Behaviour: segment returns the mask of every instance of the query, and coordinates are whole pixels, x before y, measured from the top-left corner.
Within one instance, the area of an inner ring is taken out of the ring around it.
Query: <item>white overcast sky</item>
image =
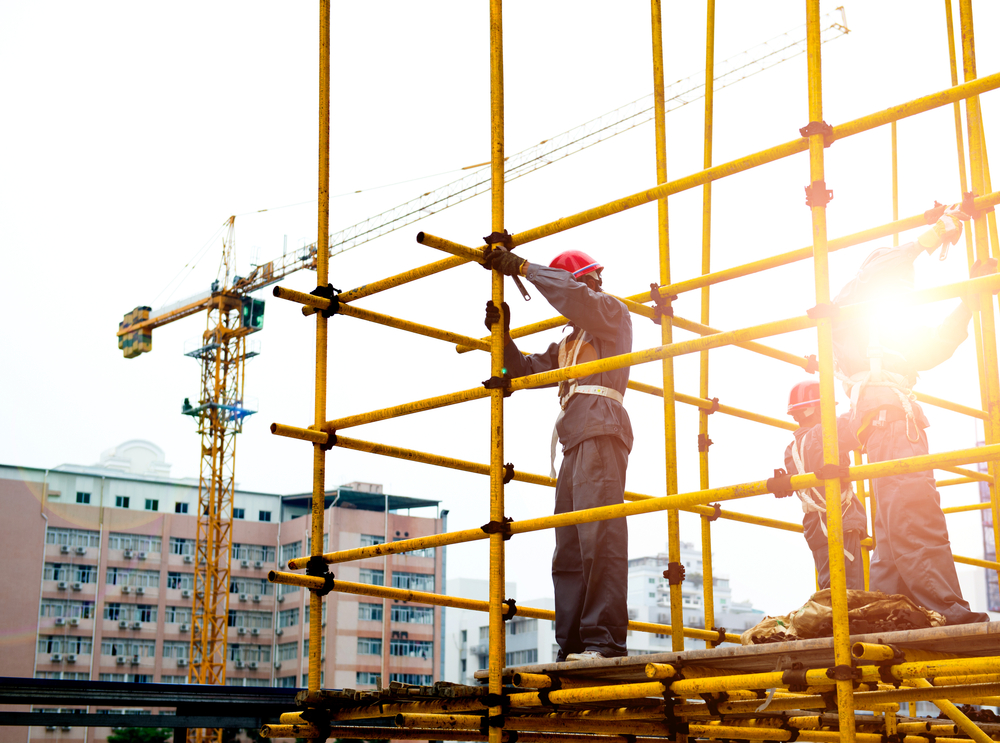
[[[121,315],[138,305],[160,306],[207,289],[219,268],[221,223],[235,213],[239,273],[301,245],[316,240],[317,18],[315,3],[8,2],[0,5],[0,234],[3,258],[0,462],[35,467],[95,463],[101,451],[133,437],[161,445],[176,476],[197,476],[199,440],[192,420],[179,414],[182,399],[198,397],[198,366],[182,352],[205,329],[202,315],[154,331],[153,353],[125,361],[115,345]],[[457,169],[489,160],[488,3],[456,2],[333,4],[331,194],[331,228],[346,227],[458,178]],[[648,3],[508,2],[504,16],[507,153],[512,154],[650,93],[652,83]],[[943,1],[846,1],[850,34],[824,46],[824,119],[839,124],[950,86]],[[260,402],[237,444],[237,478],[242,488],[284,493],[310,490],[310,446],[269,435],[272,420],[303,426],[312,421],[314,322],[268,293],[261,356],[248,363],[246,393]],[[490,374],[485,354],[457,355],[450,345],[341,317],[330,321],[330,418],[476,386]],[[655,184],[653,127],[649,124],[508,184],[507,227],[515,233],[638,191]],[[810,180],[805,154],[715,184],[712,268],[723,268],[811,244],[811,229],[802,189]],[[796,138],[808,118],[804,55],[716,93],[714,163],[722,163]],[[734,595],[772,613],[787,612],[811,592],[811,559],[801,536],[718,521],[713,531],[716,570],[732,576]],[[830,236],[846,234],[891,220],[890,137],[887,125],[826,150]],[[656,206],[650,205],[524,247],[524,256],[545,264],[560,250],[582,247],[606,264],[605,289],[618,294],[637,293],[657,278]],[[489,519],[486,478],[335,449],[328,457],[328,486],[354,480],[382,482],[391,493],[440,499],[452,529],[476,527]],[[489,199],[482,196],[333,258],[330,281],[344,290],[444,257],[414,241],[419,229],[473,246],[490,230]],[[901,215],[960,198],[951,107],[899,124]],[[474,265],[360,301],[360,306],[478,337],[489,276]],[[488,403],[479,402],[343,431],[348,436],[478,461],[488,459]],[[711,325],[727,330],[800,314],[815,303],[810,262],[713,289]],[[782,418],[789,386],[804,376],[801,371],[736,348],[712,352],[711,394],[727,404]],[[780,465],[789,433],[715,415],[711,420],[711,479],[714,486],[763,479]],[[718,62],[804,23],[804,2],[718,2],[716,57]],[[507,404],[507,459],[524,471],[546,473],[556,394],[545,390],[517,393]],[[629,467],[628,489],[653,494],[665,493],[661,400],[630,391],[625,400],[638,434]],[[664,3],[666,80],[683,78],[704,68],[705,8],[699,3]],[[669,200],[674,280],[700,272],[701,189]],[[550,531],[510,541],[507,576],[525,599],[549,594]],[[668,116],[668,174],[674,179],[702,168],[703,103],[697,101]],[[970,340],[948,363],[924,376],[917,389],[976,405],[975,350]],[[979,76],[1000,70],[1000,6],[975,2]],[[697,418],[690,407],[678,406],[680,491],[698,489]],[[979,435],[974,424],[930,408],[932,450],[970,447]],[[517,520],[551,513],[552,490],[514,483],[507,488],[507,512]],[[666,547],[666,514],[629,519],[631,556],[654,554]],[[487,551],[484,542],[449,549],[449,576],[486,577]],[[982,555],[978,514],[948,517],[956,554]],[[918,269],[921,284],[958,280],[966,271],[961,247],[944,263],[924,257]],[[765,496],[727,506],[796,522],[801,516],[795,502]],[[832,255],[832,292],[849,278],[873,244]],[[539,295],[527,304],[508,286],[515,326],[554,315]],[[697,395],[697,358],[677,359],[677,390]],[[814,332],[768,341],[795,354],[815,353]],[[635,349],[659,345],[658,328],[636,317]],[[996,93],[983,96],[988,140],[1000,115]],[[675,305],[678,315],[698,320],[699,298],[685,294]],[[973,502],[974,487],[946,489],[944,504]],[[634,368],[632,378],[660,385],[660,365]],[[302,271],[284,283],[307,292],[316,284],[314,273]],[[682,515],[682,539],[698,542],[698,519]],[[530,351],[558,337],[555,332],[521,343]],[[982,574],[966,570],[968,585],[982,584]]]

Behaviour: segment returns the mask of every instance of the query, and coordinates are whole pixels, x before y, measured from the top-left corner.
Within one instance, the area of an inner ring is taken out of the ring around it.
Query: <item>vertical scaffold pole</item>
[[[714,116],[714,58],[715,0],[707,0],[705,81],[704,144],[703,170],[712,167],[713,128]],[[702,544],[704,615],[706,629],[715,629],[714,604],[714,572],[712,558],[711,522],[707,516],[701,516],[701,540]],[[707,182],[703,187],[702,232],[702,275],[711,271],[711,244],[712,182]],[[699,408],[699,452],[700,488],[709,489],[709,442],[708,431],[709,412]],[[699,389],[701,399],[709,399],[709,352],[703,351],[700,355],[700,376]],[[710,288],[706,286],[701,289],[701,324],[710,326]],[[706,641],[706,647],[713,647],[714,641]]]
[[[651,0],[654,89],[654,105],[657,183],[666,183],[667,169],[661,8],[659,0]],[[668,495],[677,493],[676,421],[673,359],[668,357],[662,363],[665,451],[666,491]],[[669,230],[667,198],[662,198],[658,203],[659,284],[664,286],[670,283]],[[673,651],[682,651],[684,647],[683,626],[682,583],[670,582],[672,645]],[[680,564],[679,511],[668,510],[668,559],[671,564]],[[664,346],[672,343],[672,319],[668,312],[661,315],[661,339]]]
[[[319,93],[318,210],[317,278],[318,286],[325,286],[329,281],[329,256],[328,252],[329,228],[330,66],[330,0],[320,0]],[[313,493],[311,523],[311,556],[321,555],[323,550],[325,491],[325,452],[318,443],[313,446]],[[318,430],[326,423],[327,346],[327,318],[320,312],[316,312],[315,365],[315,402],[314,419]],[[319,691],[321,680],[322,637],[322,597],[314,591],[310,593],[309,665],[308,688],[310,692]]]
[[[827,479],[825,483],[826,509],[829,538],[829,554],[835,659],[836,666],[845,670],[852,668],[846,587],[840,485],[838,479]],[[809,136],[810,170],[811,183],[809,203],[811,207],[814,254],[816,306],[828,305],[830,301],[826,217],[826,194],[824,176],[824,136],[820,130]],[[840,463],[835,407],[832,344],[832,321],[830,317],[822,317],[817,321],[824,463],[836,466]],[[807,0],[807,49],[809,116],[810,122],[821,122],[823,117],[819,0]],[[855,726],[852,679],[837,679],[836,687],[841,741],[855,742]]]
[[[991,297],[988,303],[980,301],[981,331],[983,346],[983,370],[986,381],[987,403],[985,410],[989,417],[984,426],[987,442],[995,441],[1000,429],[1000,381],[998,371],[994,303]],[[978,95],[966,99],[966,115],[968,132],[971,183],[973,194],[982,195],[986,191],[984,164],[985,146]],[[971,0],[960,0],[960,18],[962,37],[964,75],[967,82],[977,78],[974,43],[974,29]],[[990,257],[986,212],[975,215],[974,221],[976,257],[981,261]],[[989,474],[995,479],[991,488],[991,506],[993,521],[994,545],[1000,545],[1000,505],[996,485],[997,467],[995,461],[989,461]]]
[[[502,4],[501,0],[490,0],[490,79],[491,101],[491,214],[492,232],[504,231],[504,114]],[[490,536],[489,639],[489,692],[498,695],[502,693],[502,673],[505,660],[505,629],[502,615],[505,585],[505,545],[502,532],[495,531]],[[490,521],[501,524],[504,520],[503,457],[504,444],[503,431],[503,389],[491,389]],[[500,378],[503,373],[504,322],[493,323],[491,331],[491,376]],[[504,295],[503,276],[496,272],[491,272],[492,286],[492,300],[497,307],[502,307]],[[489,730],[489,743],[500,743],[503,731],[501,726],[490,725]],[[490,717],[502,715],[502,707],[490,707]]]

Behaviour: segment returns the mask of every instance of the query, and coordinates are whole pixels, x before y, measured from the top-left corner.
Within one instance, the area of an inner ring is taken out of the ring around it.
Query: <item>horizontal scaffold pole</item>
[[[478,611],[489,612],[489,602],[425,592],[335,580],[331,589],[343,593]],[[312,590],[323,590],[328,583],[321,577],[275,571],[271,571],[267,577],[271,583],[300,586]],[[725,633],[720,637],[720,632],[693,628],[683,628],[684,636],[696,639],[722,641],[739,644],[740,638],[739,634]],[[628,622],[628,630],[654,634],[672,634],[673,628],[669,625],[632,621]],[[555,611],[517,606],[517,615],[532,618],[554,621]],[[484,539],[489,536],[478,530],[469,530],[469,532],[479,532],[476,539]],[[454,537],[468,532],[458,532],[441,537]],[[503,603],[501,611],[509,611],[509,606]]]
[[[814,327],[818,321],[808,316],[794,317],[635,352],[605,358],[513,379],[509,383],[512,391],[550,385],[563,381],[693,353]],[[489,391],[483,386],[329,421],[324,428],[335,430],[403,416],[473,400],[488,397]],[[907,299],[914,305],[956,298],[965,294],[1000,290],[1000,273],[913,292]],[[846,320],[860,318],[870,311],[875,303],[860,303],[839,308],[839,318]],[[273,434],[279,430],[272,426]]]
[[[808,150],[809,140],[803,137],[759,152],[649,189],[514,235],[512,239],[513,246],[518,246],[571,229],[626,210],[657,201],[678,193]],[[1000,72],[907,102],[833,127],[830,140],[834,141],[865,132],[883,125],[935,109],[1000,87]]]

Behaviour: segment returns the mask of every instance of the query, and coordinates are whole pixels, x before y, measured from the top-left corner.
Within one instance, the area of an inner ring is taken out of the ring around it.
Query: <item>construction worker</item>
[[[937,327],[920,325],[910,319],[903,300],[914,284],[914,260],[924,252],[931,254],[940,246],[945,257],[948,245],[959,238],[966,215],[951,207],[917,241],[893,248],[879,248],[870,254],[855,277],[834,300],[835,307],[870,301],[874,302],[871,317],[847,322],[834,320],[833,338],[835,371],[851,398],[852,425],[871,463],[928,454],[927,418],[910,391],[919,371],[928,370],[948,359],[967,336],[967,327],[972,314],[965,298]],[[962,595],[932,469],[922,472],[881,477],[874,480],[876,546],[870,569],[870,588],[889,594],[904,594],[922,607],[941,613],[949,624],[989,621],[988,614],[972,612]],[[973,276],[995,272],[995,260],[992,266],[975,266]],[[886,310],[895,311],[896,317],[887,321],[878,314]]]
[[[786,449],[784,458],[787,472],[792,475],[808,473],[814,471],[823,465],[823,439],[820,415],[820,390],[818,381],[808,380],[796,384],[790,391],[787,413],[801,426],[794,433],[794,439]],[[803,520],[804,536],[813,554],[819,589],[830,588],[830,571],[825,490],[821,487],[796,492],[804,513]],[[843,481],[841,496],[843,524],[846,585],[848,589],[864,590],[864,571],[861,552],[861,541],[866,533],[866,518],[864,510],[849,481]],[[840,456],[840,465],[850,465],[848,451],[860,447],[851,428],[849,414],[837,418]]]
[[[626,655],[627,611],[627,526],[624,518],[557,528],[552,567],[556,613],[556,638],[560,648],[557,661],[576,661]],[[507,276],[522,276],[530,281],[554,308],[568,319],[568,335],[542,353],[524,356],[509,337],[509,312],[504,304],[505,342],[505,367],[513,378],[631,352],[632,332],[630,314],[623,303],[601,291],[603,266],[579,249],[559,254],[548,267],[527,262],[510,252],[495,249],[486,254],[485,266]],[[627,463],[633,440],[632,426],[622,402],[629,376],[629,367],[559,383],[560,412],[554,433],[563,446],[563,458],[557,479],[555,514],[623,503]],[[500,319],[500,310],[490,302],[487,306],[487,328]]]

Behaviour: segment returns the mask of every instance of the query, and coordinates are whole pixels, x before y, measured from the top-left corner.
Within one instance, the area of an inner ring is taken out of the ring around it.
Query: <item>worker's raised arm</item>
[[[623,324],[632,325],[627,308],[618,300],[602,292],[596,292],[564,270],[526,262],[522,274],[533,284],[552,306],[576,326],[601,339],[615,339],[621,334]]]

